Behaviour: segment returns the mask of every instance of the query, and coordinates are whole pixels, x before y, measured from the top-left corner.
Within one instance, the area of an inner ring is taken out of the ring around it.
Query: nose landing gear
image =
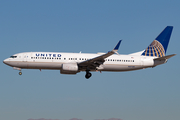
[[[22,75],[22,72],[20,70],[19,75]]]
[[[21,68],[16,67],[12,67],[14,68],[12,69],[19,70],[19,75],[22,75]]]
[[[86,73],[85,78],[88,79],[93,75],[88,71],[86,71]]]

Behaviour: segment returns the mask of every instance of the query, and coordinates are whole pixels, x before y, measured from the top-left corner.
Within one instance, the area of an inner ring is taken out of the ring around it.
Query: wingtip
[[[113,50],[118,50],[121,42],[123,40],[119,40],[119,41]]]

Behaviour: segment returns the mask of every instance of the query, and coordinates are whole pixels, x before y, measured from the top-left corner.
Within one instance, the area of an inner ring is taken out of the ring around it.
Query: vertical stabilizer
[[[173,26],[167,26],[156,38],[145,50],[142,54],[144,56],[152,56],[161,57],[165,56],[168,45],[170,38],[172,32]]]

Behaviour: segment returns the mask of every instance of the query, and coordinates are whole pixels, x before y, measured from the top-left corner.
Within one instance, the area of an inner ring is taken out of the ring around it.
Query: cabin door
[[[23,54],[23,61],[26,62],[27,62],[27,56],[28,58],[27,54]]]
[[[142,66],[144,66],[144,58],[142,58],[140,59],[141,65]]]

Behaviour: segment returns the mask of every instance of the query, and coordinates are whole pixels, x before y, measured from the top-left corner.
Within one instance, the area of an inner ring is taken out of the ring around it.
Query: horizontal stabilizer
[[[173,54],[171,55],[165,56],[153,59],[156,60],[165,60],[170,58],[176,55],[177,54]]]

